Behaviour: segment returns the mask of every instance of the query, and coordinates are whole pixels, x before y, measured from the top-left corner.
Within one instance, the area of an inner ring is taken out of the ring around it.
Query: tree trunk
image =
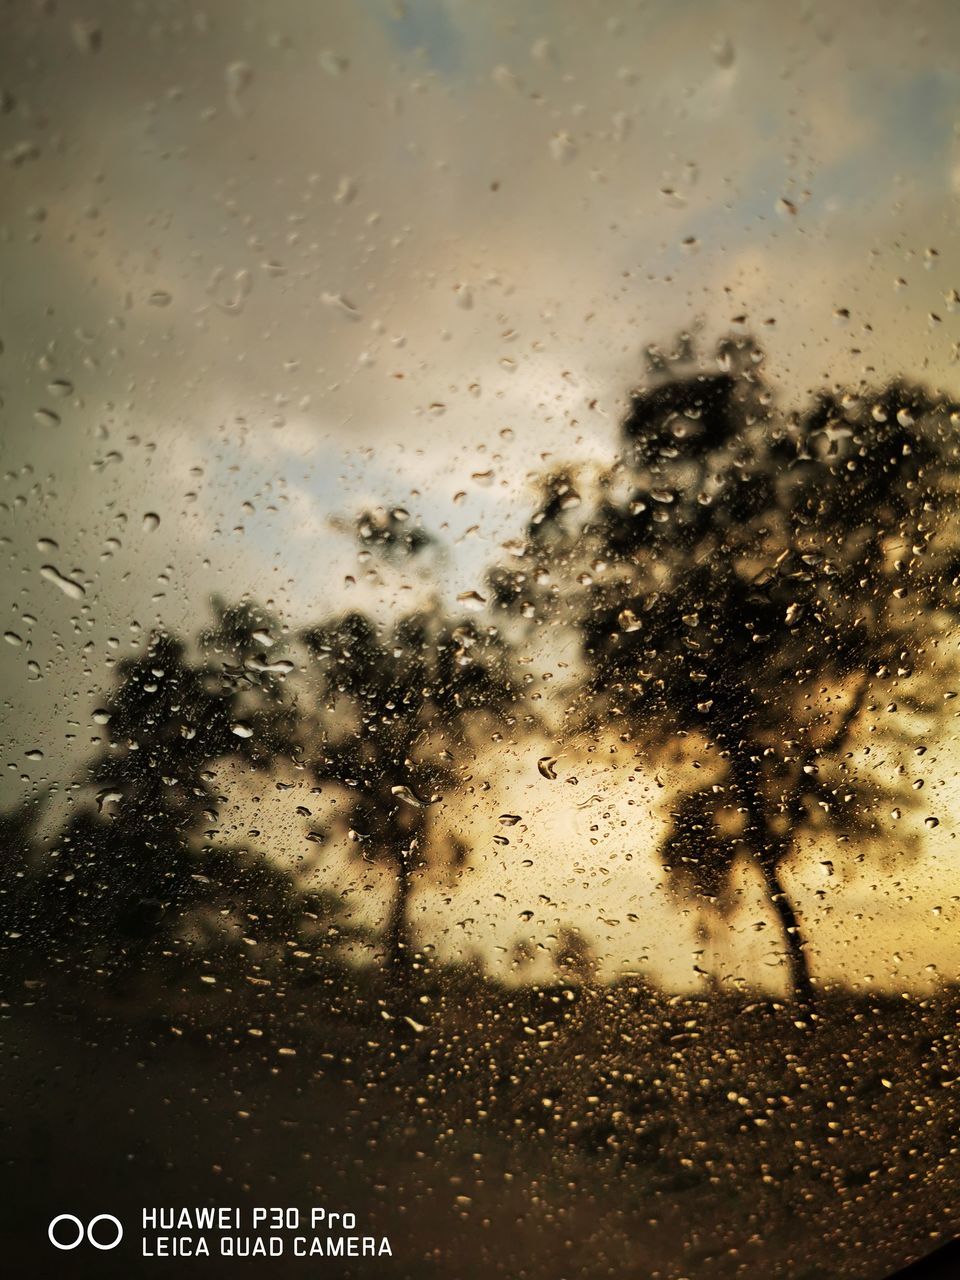
[[[765,881],[768,895],[780,922],[785,943],[790,989],[793,998],[802,1005],[812,1004],[815,994],[804,946],[804,940],[794,908],[782,885],[779,869],[790,847],[792,835],[778,836],[772,832],[768,818],[761,774],[756,759],[740,754],[731,758],[731,775],[748,817],[748,836]]]
[[[394,860],[396,871],[396,886],[387,929],[386,965],[388,972],[399,986],[408,981],[411,956],[410,951],[408,912],[410,885],[408,854],[405,849],[399,849]]]
[[[777,867],[768,863],[762,870],[770,899],[779,919],[785,940],[790,989],[794,998],[803,1005],[812,1004],[815,995],[803,938],[794,908],[782,885]]]

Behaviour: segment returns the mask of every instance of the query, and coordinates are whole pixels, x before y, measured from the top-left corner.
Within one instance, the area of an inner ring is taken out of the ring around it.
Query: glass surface
[[[959,8],[945,0],[828,4],[670,3],[234,0],[7,0],[0,11],[0,366],[3,580],[2,874],[4,1247],[10,1274],[113,1275],[262,1272],[479,1280],[885,1277],[956,1233],[960,876],[956,861],[960,459]],[[236,1209],[238,1230],[143,1223],[145,1207]],[[125,1234],[115,1249],[72,1239],[68,1215],[114,1214]],[[252,1221],[255,1206],[295,1211],[305,1229]],[[274,1236],[284,1247],[271,1258],[234,1242]],[[313,1259],[296,1254],[296,1236],[323,1244]]]

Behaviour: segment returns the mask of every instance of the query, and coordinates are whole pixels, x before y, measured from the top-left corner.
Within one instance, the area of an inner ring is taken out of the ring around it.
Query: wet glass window
[[[5,1247],[10,1274],[310,1273],[440,1280],[731,1280],[743,1276],[878,1280],[949,1243],[956,1231],[960,875],[957,864],[960,589],[960,11],[945,1],[806,5],[374,0],[338,5],[237,0],[6,0],[0,7],[0,509],[3,689],[0,914]]]

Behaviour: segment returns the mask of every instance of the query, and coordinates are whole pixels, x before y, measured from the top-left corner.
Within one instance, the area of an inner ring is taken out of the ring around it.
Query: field
[[[811,1016],[767,1002],[673,999],[633,987],[497,990],[460,975],[439,975],[402,998],[363,978],[339,976],[294,991],[200,990],[191,982],[117,992],[30,983],[9,996],[4,1010],[2,1063],[7,1275],[31,1275],[56,1256],[58,1276],[229,1275],[240,1269],[280,1276],[320,1273],[418,1280],[682,1280],[764,1276],[808,1280],[882,1277],[958,1232],[957,999],[856,1001],[826,996]],[[335,1260],[141,1259],[140,1206],[323,1206],[357,1213],[357,1233],[390,1240],[391,1256]],[[117,1214],[128,1236],[113,1254],[85,1248],[53,1255],[45,1227],[57,1212]]]

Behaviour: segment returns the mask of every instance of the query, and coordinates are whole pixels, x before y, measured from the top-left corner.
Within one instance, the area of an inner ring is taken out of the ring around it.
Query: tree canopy
[[[801,835],[814,829],[827,838],[865,837],[877,830],[887,789],[851,749],[862,734],[878,735],[923,749],[915,738],[943,706],[926,677],[946,658],[941,638],[956,616],[960,530],[956,524],[958,419],[955,405],[905,381],[855,394],[821,394],[803,412],[782,411],[763,379],[761,354],[749,340],[723,344],[715,371],[698,370],[687,352],[655,373],[648,386],[634,394],[621,428],[618,455],[585,506],[569,470],[547,476],[519,570],[497,570],[492,581],[500,604],[572,626],[580,637],[585,680],[578,699],[582,725],[614,727],[652,761],[686,737],[700,746],[706,766],[702,784],[675,796],[661,854],[680,885],[712,900],[721,893],[739,853],[753,858],[783,925],[791,986],[808,997],[811,981],[797,918],[780,876]],[[891,788],[902,806],[918,797],[897,778]],[[896,706],[882,707],[896,688]]]
[[[508,651],[497,634],[469,620],[447,618],[435,612],[417,612],[400,619],[382,636],[371,619],[356,611],[305,633],[317,693],[318,729],[306,754],[309,769],[319,785],[338,785],[347,801],[339,812],[354,845],[364,859],[388,863],[397,883],[387,936],[388,963],[396,973],[406,970],[410,957],[408,913],[412,874],[430,860],[446,855],[456,861],[464,856],[465,846],[449,829],[442,837],[431,818],[444,796],[460,784],[475,745],[473,736],[482,719],[498,724],[511,717],[519,691],[510,669]]]

